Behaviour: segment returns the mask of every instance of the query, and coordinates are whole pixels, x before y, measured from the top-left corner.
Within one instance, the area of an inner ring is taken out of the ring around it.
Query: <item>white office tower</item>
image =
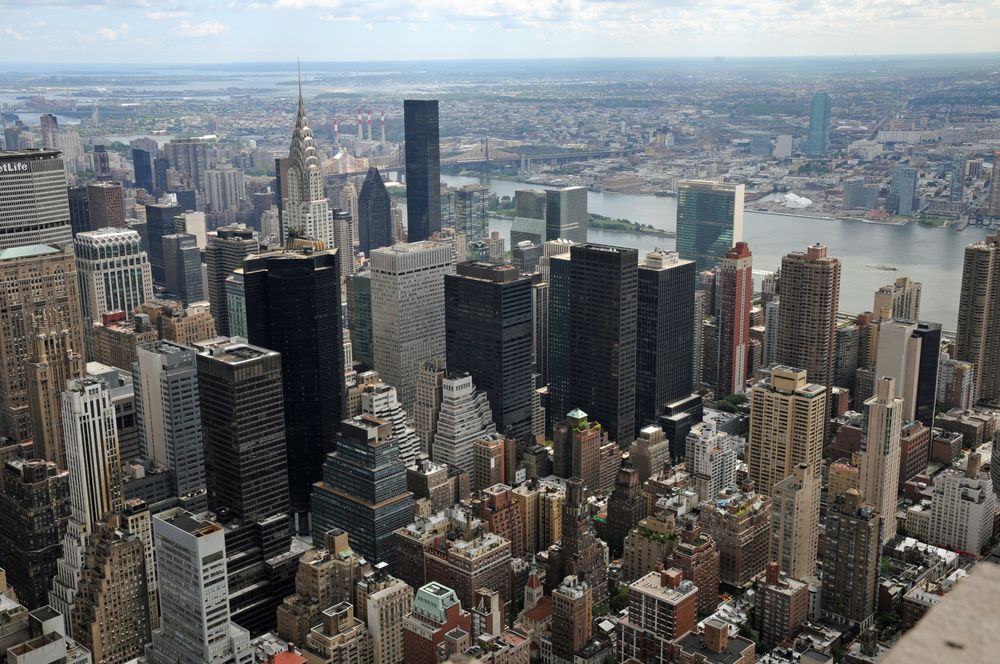
[[[395,388],[382,382],[364,387],[361,396],[361,404],[362,412],[392,423],[392,436],[396,441],[399,448],[399,455],[404,464],[408,467],[415,464],[416,456],[420,449],[420,440],[414,428],[408,424],[407,412],[403,409],[397,397],[397,392]]]
[[[865,502],[872,505],[882,516],[882,543],[889,541],[896,533],[896,512],[901,448],[900,443],[904,403],[902,398],[895,396],[895,379],[883,376],[876,380],[875,395],[865,402],[867,426],[860,459],[860,486]]]
[[[935,478],[932,496],[929,538],[931,544],[972,554],[979,554],[989,542],[992,534],[992,526],[996,508],[996,497],[989,477],[980,473],[981,461],[978,453],[971,453],[968,458],[965,474],[958,470],[946,470]]]
[[[292,231],[304,236],[325,242],[328,249],[335,247],[333,214],[325,194],[323,174],[315,139],[307,120],[302,94],[300,88],[297,119],[289,151],[287,196],[284,200],[283,219],[284,242]]]
[[[776,298],[767,303],[764,308],[765,312],[765,331],[762,352],[762,361],[761,366],[766,367],[775,363],[775,358],[777,345],[778,327],[778,317],[780,309],[780,301]]]
[[[349,213],[353,222],[351,225],[352,233],[352,242],[355,249],[359,246],[358,211],[358,191],[353,182],[348,181],[341,190],[339,201],[339,208]]]
[[[146,458],[173,472],[173,494],[187,510],[198,511],[208,508],[200,400],[195,349],[165,340],[140,345],[136,352],[137,360],[133,366],[136,418],[141,448]]]
[[[119,513],[123,507],[119,444],[117,433],[115,410],[110,390],[104,381],[98,378],[87,377],[69,381],[62,395],[62,419],[70,486],[71,513],[63,543],[63,556],[58,560],[57,571],[49,597],[51,606],[65,616],[71,616],[84,562],[84,553],[87,540],[107,513]]]
[[[446,356],[444,285],[444,276],[455,272],[451,245],[421,240],[415,243],[402,243],[374,250],[371,254],[371,275],[374,367],[384,381],[397,389],[400,402],[407,412],[412,412],[415,404],[417,373],[423,364]]]
[[[903,398],[905,419],[909,420],[915,417],[922,339],[914,334],[918,325],[915,321],[892,320],[881,322],[878,327],[875,373],[876,377],[891,377],[895,379],[895,394]]]
[[[712,500],[725,488],[735,486],[739,450],[746,445],[741,438],[718,430],[715,422],[704,422],[695,425],[687,435],[685,453],[685,467],[694,479],[696,491],[700,500]]]
[[[255,660],[248,631],[231,622],[230,615],[224,529],[216,523],[204,520],[180,508],[175,508],[153,517],[153,528],[157,553],[157,573],[160,581],[161,627],[153,632],[152,641],[146,648],[146,659],[151,664],[252,664]]]
[[[75,261],[79,280],[83,319],[97,320],[105,313],[123,311],[130,316],[136,307],[153,298],[153,289],[151,269],[147,253],[142,246],[139,234],[136,230],[114,227],[107,227],[97,230],[78,233],[74,240]]]
[[[490,433],[496,433],[496,426],[492,419],[491,408],[485,392],[477,391],[470,374],[464,372],[446,376],[442,381],[442,396],[433,445],[432,460],[460,470],[472,476],[474,468],[474,442]]]
[[[238,210],[242,201],[246,198],[246,189],[243,172],[226,163],[220,163],[213,169],[206,171],[206,200],[212,212],[223,212],[229,210]]]

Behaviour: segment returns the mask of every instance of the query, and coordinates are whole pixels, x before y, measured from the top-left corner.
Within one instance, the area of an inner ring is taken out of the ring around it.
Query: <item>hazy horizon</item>
[[[856,57],[994,53],[1000,22],[999,0],[763,0],[759,2],[675,0],[503,0],[474,4],[458,0],[375,0],[363,3],[340,0],[207,0],[197,4],[181,0],[0,0],[5,20],[0,32],[8,46],[4,53],[5,65],[88,62],[153,65],[289,61],[298,57],[310,62],[370,62],[588,58],[667,58]]]

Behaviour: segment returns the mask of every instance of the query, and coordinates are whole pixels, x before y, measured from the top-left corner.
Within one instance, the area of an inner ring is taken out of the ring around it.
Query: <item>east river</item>
[[[963,231],[924,227],[914,222],[903,227],[746,211],[744,225],[744,238],[750,245],[755,270],[772,271],[779,268],[782,255],[818,242],[828,246],[831,254],[843,262],[839,310],[853,313],[872,309],[873,291],[901,276],[922,282],[921,319],[942,323],[946,330],[955,330],[965,246],[984,238],[986,230],[971,227]],[[602,192],[589,192],[589,212],[651,225],[664,230],[676,230],[676,198]],[[637,248],[641,255],[656,248],[674,249],[674,239],[653,235],[594,229],[588,229],[588,239],[593,242]],[[513,196],[516,189],[543,187],[513,181],[442,175],[442,180],[451,186],[479,183],[502,196]],[[493,219],[490,227],[509,240],[510,221]],[[875,266],[894,266],[895,272]]]

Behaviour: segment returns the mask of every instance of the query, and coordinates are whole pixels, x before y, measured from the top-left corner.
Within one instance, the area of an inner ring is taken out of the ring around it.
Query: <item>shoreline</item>
[[[828,214],[811,214],[807,212],[779,211],[758,208],[745,205],[743,211],[763,214],[814,219],[826,221],[837,221],[858,222],[871,225],[903,228],[919,220],[911,218],[904,218],[899,221],[881,221],[857,217],[843,216],[832,216]],[[675,191],[650,192],[618,191],[612,189],[597,189],[587,186],[588,192],[608,194],[629,195],[655,198],[676,197]],[[553,187],[557,185],[527,182],[518,176],[494,175],[483,177],[468,175],[456,174],[455,177],[472,177],[480,180],[489,179],[495,179],[522,184],[528,187]],[[633,231],[621,229],[594,227],[603,230],[637,234],[663,235],[655,231]],[[950,223],[936,228],[949,229]]]
[[[751,208],[744,206],[744,212],[754,212],[760,214],[769,214],[783,216],[807,218],[828,221],[839,221],[858,222],[871,225],[895,227],[903,228],[913,222],[913,219],[905,219],[901,222],[887,221],[882,221],[853,217],[841,217],[793,212],[786,212]]]

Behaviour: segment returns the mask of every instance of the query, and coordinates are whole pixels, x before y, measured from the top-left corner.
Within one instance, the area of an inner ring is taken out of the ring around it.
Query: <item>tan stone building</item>
[[[340,602],[354,603],[355,584],[371,569],[369,563],[349,548],[348,533],[340,530],[332,530],[325,534],[326,547],[322,549],[309,549],[300,557],[295,582],[296,594],[286,597],[277,610],[277,632],[282,639],[296,643],[305,643],[311,629],[322,621],[322,611]]]
[[[31,245],[0,250],[0,279],[5,284],[0,293],[0,363],[3,369],[0,379],[0,434],[21,442],[32,439],[32,425],[28,402],[28,391],[25,361],[32,357],[32,340],[39,328],[46,329],[67,330],[69,338],[64,345],[77,353],[83,349],[82,315],[72,247],[57,248],[45,245]]]
[[[754,490],[769,496],[775,484],[792,475],[794,466],[805,463],[816,477],[821,476],[824,435],[827,418],[827,389],[820,383],[807,381],[808,375],[805,369],[782,366],[772,366],[768,377],[754,386],[750,395],[751,410],[747,454],[749,477],[754,483]]]
[[[758,576],[764,572],[769,553],[772,512],[771,498],[757,493],[729,490],[719,494],[714,501],[702,502],[699,523],[705,532],[714,538],[720,553],[720,582],[737,587],[746,587]]]
[[[95,533],[89,537],[73,610],[73,635],[79,642],[90,650],[95,662],[121,663],[129,661],[141,655],[151,633],[149,599],[147,591],[144,547],[138,537],[118,528],[117,518],[113,517],[107,523],[99,525]]]
[[[396,664],[405,661],[402,622],[404,617],[412,611],[414,590],[404,582],[390,575],[386,564],[380,562],[358,582],[356,589],[358,617],[365,622],[372,639],[372,664]]]
[[[836,320],[839,304],[841,265],[839,259],[829,256],[826,245],[811,245],[805,252],[792,252],[783,257],[781,267],[781,289],[775,359],[778,363],[806,369],[808,381],[828,388],[832,386],[835,354]]]
[[[802,579],[815,573],[819,525],[820,499],[821,488],[819,476],[813,474],[806,464],[797,464],[793,469],[793,474],[774,485],[772,493],[772,522],[769,560],[776,561],[794,578]]]

